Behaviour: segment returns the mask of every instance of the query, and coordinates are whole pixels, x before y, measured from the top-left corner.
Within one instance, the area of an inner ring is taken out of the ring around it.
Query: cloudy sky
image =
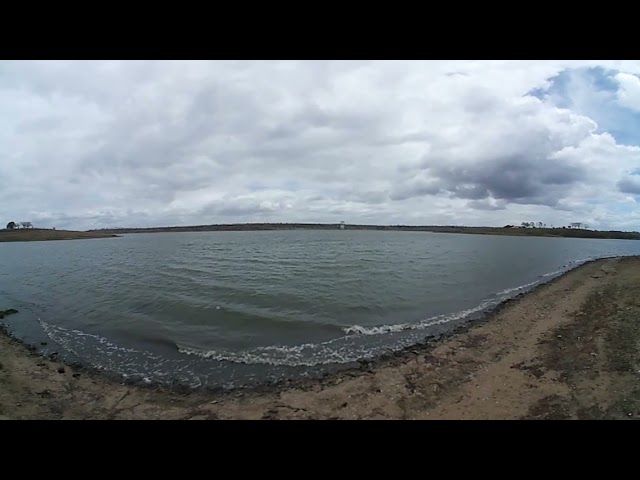
[[[152,226],[252,222],[319,222],[492,225],[533,221],[559,225],[582,221],[595,228],[640,229],[640,61],[32,61],[0,62],[0,221],[32,221],[36,226],[79,229],[124,226]]]

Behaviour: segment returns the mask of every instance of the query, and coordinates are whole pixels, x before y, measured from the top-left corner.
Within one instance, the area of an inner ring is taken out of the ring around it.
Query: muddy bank
[[[6,335],[0,335],[0,418],[25,419],[408,419],[640,419],[640,256],[619,259],[606,259],[586,264],[502,306],[482,320],[448,337],[412,348],[400,354],[365,364],[359,369],[340,372],[321,380],[293,383],[289,386],[247,392],[215,393],[197,391],[186,393],[121,384],[103,376],[40,357]]]

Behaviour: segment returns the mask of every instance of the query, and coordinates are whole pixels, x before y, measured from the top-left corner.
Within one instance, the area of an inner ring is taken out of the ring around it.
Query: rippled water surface
[[[66,358],[118,374],[149,381],[231,387],[291,376],[314,374],[411,344],[470,319],[503,300],[594,257],[640,254],[639,241],[461,235],[415,232],[335,231],[213,232],[134,234],[119,238],[0,244],[0,308],[17,308],[21,312],[4,320],[15,335],[49,353],[55,351]]]

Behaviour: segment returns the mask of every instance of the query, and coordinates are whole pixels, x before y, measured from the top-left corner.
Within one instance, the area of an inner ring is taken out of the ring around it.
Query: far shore
[[[360,367],[337,372],[322,379],[301,381],[270,388],[216,393],[199,390],[184,392],[151,386],[126,385],[101,374],[61,363],[57,358],[43,358],[9,336],[0,335],[0,418],[13,419],[640,419],[640,413],[640,302],[640,256],[603,259],[589,262],[502,304],[480,320],[474,321],[448,335],[369,362],[362,362]]]
[[[110,238],[120,236],[112,233],[96,231],[76,231],[29,228],[23,229],[12,229],[14,230],[4,229],[0,230],[0,242],[14,242],[37,241],[62,240],[84,239],[97,238]]]
[[[581,238],[616,239],[640,240],[640,232],[605,231],[571,228],[524,228],[516,226],[502,227],[435,226],[385,225],[332,224],[320,223],[247,223],[245,224],[225,224],[161,227],[135,228],[122,228],[95,230],[90,231],[117,234],[148,233],[189,232],[228,231],[267,231],[290,230],[338,230],[342,228],[346,230],[406,231],[414,232],[451,233],[491,235]]]
[[[610,231],[605,231],[571,228],[524,228],[515,226],[503,227],[432,226],[385,225],[329,224],[291,223],[248,223],[246,224],[222,224],[206,225],[140,228],[115,228],[80,231],[59,230],[35,228],[10,230],[6,229],[0,229],[0,242],[44,241],[51,240],[63,240],[118,237],[124,234],[149,233],[207,232],[236,231],[334,230],[365,230],[443,233],[533,237],[582,238],[640,240],[640,232]]]

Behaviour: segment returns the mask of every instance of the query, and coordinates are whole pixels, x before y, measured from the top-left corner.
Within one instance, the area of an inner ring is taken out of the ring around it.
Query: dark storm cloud
[[[435,177],[441,181],[441,188],[460,198],[474,200],[484,199],[490,197],[516,203],[532,203],[544,205],[554,205],[564,192],[561,186],[581,181],[585,176],[584,170],[580,166],[559,163],[546,158],[507,157],[485,160],[474,165],[466,166],[435,167],[429,170]]]

